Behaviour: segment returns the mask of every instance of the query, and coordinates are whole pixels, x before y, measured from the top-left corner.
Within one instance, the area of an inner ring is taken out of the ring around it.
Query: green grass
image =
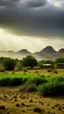
[[[30,74],[12,74],[2,73],[4,74],[0,74],[0,80],[6,78],[28,78],[37,77],[37,75],[32,74],[34,75]]]
[[[45,79],[49,81],[51,80],[52,81],[56,80],[54,79],[64,80],[64,76],[55,76],[57,75],[52,76],[48,75],[50,76],[47,76],[39,74],[33,74],[35,73],[31,74],[33,73],[29,74],[25,73],[26,74],[22,73],[21,74],[17,74],[13,73],[15,74],[11,73],[1,73],[0,76],[0,80],[8,78],[12,79],[13,78],[21,78],[25,79],[23,78],[33,79],[31,80],[35,79],[36,81],[37,78],[41,80],[41,79]]]

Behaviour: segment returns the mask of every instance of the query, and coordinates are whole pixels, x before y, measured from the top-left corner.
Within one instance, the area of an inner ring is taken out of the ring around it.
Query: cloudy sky
[[[64,0],[0,0],[0,50],[12,50],[17,51],[23,48],[24,50],[25,48],[32,52],[39,51],[48,45],[54,46],[55,49],[58,50],[61,48],[64,48]]]

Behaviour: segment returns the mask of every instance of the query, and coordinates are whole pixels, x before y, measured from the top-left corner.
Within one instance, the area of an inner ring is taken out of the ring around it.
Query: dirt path
[[[0,87],[0,114],[39,114],[37,113],[42,114],[64,114],[64,97],[60,98],[47,98],[39,96],[35,93],[23,93],[19,92],[19,89],[17,88],[10,88]]]

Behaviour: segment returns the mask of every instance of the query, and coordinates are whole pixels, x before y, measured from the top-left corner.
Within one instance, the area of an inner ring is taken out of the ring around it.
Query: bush
[[[54,70],[50,68],[46,70],[49,72],[52,72]]]
[[[0,81],[0,86],[10,86],[10,82],[11,82],[10,78],[6,78],[1,80]]]
[[[57,70],[53,70],[53,73],[58,74],[58,71]]]
[[[46,75],[42,74],[40,75],[41,79],[42,77],[45,78],[45,76]]]
[[[38,92],[40,95],[47,96],[57,96],[64,95],[64,82],[55,81],[53,82],[49,82],[45,84],[39,85],[38,88]]]
[[[27,71],[26,67],[25,69],[23,69],[24,72],[28,72]]]
[[[16,86],[24,84],[23,83],[23,79],[21,78],[14,78],[12,79],[8,78],[4,78],[6,79],[1,79],[0,82],[0,86]]]
[[[22,78],[13,78],[12,80],[11,78],[10,85],[11,86],[16,86],[24,84],[23,83]]]
[[[33,84],[35,84],[37,86],[43,83],[46,83],[48,81],[43,77],[34,77],[36,78],[29,79],[27,82],[28,85]]]
[[[37,90],[35,84],[32,84],[30,85],[26,83],[27,84],[23,85],[20,89],[20,92],[36,92]]]
[[[26,77],[22,79],[23,84],[25,84],[28,80],[30,78]]]
[[[47,81],[44,77],[36,77],[34,78],[29,79],[27,78],[23,79],[27,81],[24,82],[24,84],[21,88],[20,91],[32,92],[36,91],[36,87],[41,84],[44,83],[48,82]]]
[[[64,81],[64,77],[58,76],[54,77],[52,77],[50,81],[53,81],[51,82],[56,81],[63,82]]]
[[[14,60],[10,58],[5,58],[3,62],[3,63],[5,70],[11,71],[14,70],[16,64],[15,60]]]

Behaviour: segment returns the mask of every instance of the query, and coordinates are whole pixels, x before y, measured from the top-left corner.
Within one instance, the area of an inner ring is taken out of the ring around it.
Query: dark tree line
[[[10,70],[8,71],[14,70],[17,64],[19,63],[20,65],[20,67],[31,67],[32,68],[38,65],[40,65],[40,66],[44,64],[51,64],[64,63],[64,58],[58,58],[54,61],[50,60],[43,60],[38,62],[36,58],[30,55],[27,56],[21,60],[15,59],[10,58],[0,57],[0,66],[2,64],[5,70]]]

